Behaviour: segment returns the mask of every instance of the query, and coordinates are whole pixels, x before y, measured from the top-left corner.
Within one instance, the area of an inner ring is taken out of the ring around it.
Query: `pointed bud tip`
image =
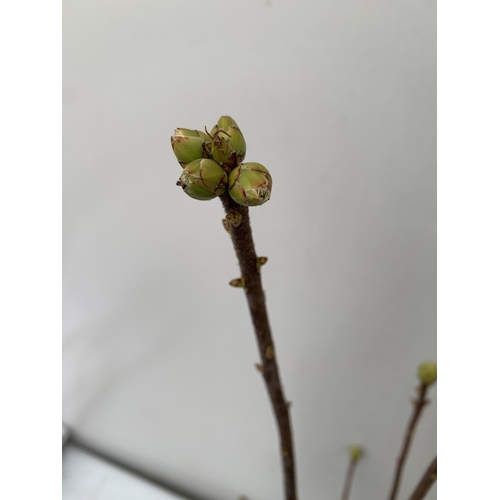
[[[238,127],[237,123],[235,121],[231,116],[226,115],[224,116],[223,116],[218,120],[217,125],[219,129],[228,130],[230,126],[231,127]]]

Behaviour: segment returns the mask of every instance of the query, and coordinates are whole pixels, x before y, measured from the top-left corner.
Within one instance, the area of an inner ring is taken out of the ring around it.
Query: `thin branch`
[[[220,196],[226,215],[224,225],[230,234],[239,263],[242,275],[240,283],[244,288],[256,336],[261,358],[261,369],[275,416],[280,436],[280,449],[284,478],[285,500],[297,500],[292,432],[287,402],[281,385],[275,350],[268,318],[261,278],[250,225],[248,208],[235,203],[227,192]]]
[[[342,495],[341,500],[348,500],[353,480],[355,469],[358,461],[358,457],[351,457],[350,462],[347,471]]]
[[[391,492],[388,500],[396,500],[404,467],[408,454],[415,429],[419,418],[423,409],[428,402],[425,398],[428,386],[422,382],[417,389],[418,398],[412,401],[414,408],[411,418],[407,427],[402,448],[398,458]]]
[[[423,500],[429,490],[436,480],[437,478],[437,457],[435,457],[427,469],[424,473],[420,481],[414,491],[409,500]]]

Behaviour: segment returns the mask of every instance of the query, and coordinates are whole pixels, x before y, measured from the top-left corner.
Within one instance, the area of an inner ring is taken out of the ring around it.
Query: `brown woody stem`
[[[353,479],[356,466],[356,465],[359,459],[351,457],[349,465],[347,471],[342,495],[341,500],[348,500]]]
[[[415,429],[419,418],[423,409],[428,402],[425,398],[428,386],[422,382],[417,389],[418,398],[412,401],[414,406],[413,413],[407,427],[402,448],[398,458],[391,492],[388,500],[396,500],[404,467],[408,454]]]
[[[227,192],[220,197],[227,216],[224,225],[230,234],[239,263],[244,284],[244,288],[260,352],[262,372],[275,416],[280,436],[280,449],[284,478],[285,500],[297,500],[292,432],[287,402],[281,385],[274,344],[271,333],[259,268],[250,225],[248,208],[235,203]]]
[[[429,490],[436,480],[437,478],[437,457],[435,457],[429,466],[424,473],[421,479],[410,498],[410,500],[422,500],[426,495]]]

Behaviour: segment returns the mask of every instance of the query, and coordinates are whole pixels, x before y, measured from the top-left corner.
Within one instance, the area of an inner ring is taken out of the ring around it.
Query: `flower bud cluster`
[[[227,191],[233,200],[237,203],[244,206],[253,206],[262,205],[270,199],[272,184],[272,179],[270,173],[263,165],[253,162],[243,163],[246,152],[246,144],[242,133],[234,120],[228,116],[222,116],[209,134],[205,128],[205,132],[181,128],[176,129],[171,139],[172,149],[183,171],[177,184],[192,198],[200,200],[212,200]]]

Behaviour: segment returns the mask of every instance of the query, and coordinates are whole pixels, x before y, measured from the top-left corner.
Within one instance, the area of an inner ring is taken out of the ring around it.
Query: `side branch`
[[[429,490],[436,480],[437,478],[437,457],[435,457],[425,472],[416,488],[415,489],[409,500],[422,500],[426,495]]]
[[[423,409],[428,402],[425,398],[428,386],[422,382],[417,389],[418,397],[417,399],[413,401],[414,409],[411,418],[407,427],[402,448],[398,458],[392,487],[389,500],[396,500],[404,467],[408,454],[415,429],[419,418]]]
[[[260,353],[262,372],[275,416],[280,436],[280,451],[284,476],[285,500],[297,500],[292,432],[287,402],[282,389],[276,357],[276,352],[272,338],[261,280],[260,272],[251,231],[248,208],[235,203],[226,192],[220,196],[226,215],[225,226],[230,234],[239,263],[242,275],[242,282],[245,292],[255,332]]]

